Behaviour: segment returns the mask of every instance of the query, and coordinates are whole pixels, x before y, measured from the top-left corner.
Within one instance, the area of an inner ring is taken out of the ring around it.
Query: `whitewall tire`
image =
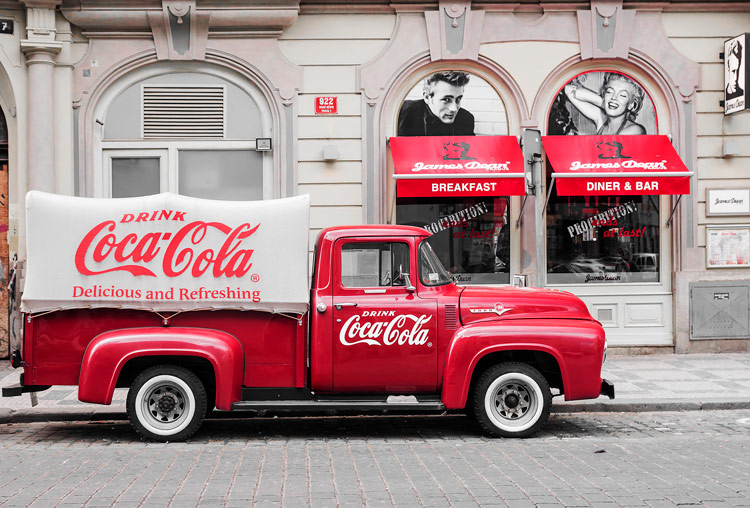
[[[129,390],[127,400],[127,411],[131,424],[138,433],[149,439],[157,441],[179,441],[189,438],[198,430],[205,416],[207,408],[207,397],[205,389],[199,378],[191,371],[183,367],[171,365],[160,365],[149,368],[136,377]]]
[[[498,437],[528,437],[536,433],[548,418],[551,405],[551,394],[548,382],[538,370],[525,363],[510,362],[493,366],[481,375],[476,384],[472,400],[474,414],[481,427],[490,435]]]

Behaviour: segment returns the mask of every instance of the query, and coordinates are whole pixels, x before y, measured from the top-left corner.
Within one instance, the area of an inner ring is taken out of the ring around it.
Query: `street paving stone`
[[[488,439],[470,418],[457,415],[218,419],[208,421],[189,442],[160,444],[141,441],[123,421],[22,423],[0,425],[0,507],[22,506],[225,507],[254,506],[295,507],[531,507],[582,506],[593,507],[750,506],[750,410],[629,413],[559,413],[551,415],[549,422],[536,437],[523,440]]]

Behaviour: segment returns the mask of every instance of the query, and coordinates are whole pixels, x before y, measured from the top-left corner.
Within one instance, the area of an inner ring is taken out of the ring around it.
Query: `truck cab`
[[[552,389],[569,399],[597,397],[601,394],[615,396],[612,385],[599,377],[607,343],[602,329],[579,299],[568,292],[510,287],[458,287],[428,243],[429,231],[409,226],[362,226],[329,228],[318,235],[312,294],[310,387],[321,393],[358,393],[410,396],[415,408],[437,400],[440,409],[470,409],[488,433],[498,436],[529,436],[541,426],[548,415]]]
[[[452,333],[456,330],[458,302],[461,290],[457,288],[424,239],[429,235],[424,229],[406,226],[361,226],[354,228],[333,228],[323,231],[318,238],[316,266],[313,278],[311,324],[312,351],[316,361],[311,363],[311,387],[321,392],[366,392],[408,394],[437,392],[440,385],[439,365],[443,361]]]

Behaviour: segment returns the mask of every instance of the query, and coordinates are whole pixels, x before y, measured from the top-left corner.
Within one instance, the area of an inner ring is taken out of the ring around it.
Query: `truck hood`
[[[570,292],[549,289],[527,288],[518,288],[509,286],[500,288],[478,287],[466,287],[462,292],[460,298],[460,318],[463,325],[476,321],[492,319],[499,320],[537,318],[592,319],[584,302]]]

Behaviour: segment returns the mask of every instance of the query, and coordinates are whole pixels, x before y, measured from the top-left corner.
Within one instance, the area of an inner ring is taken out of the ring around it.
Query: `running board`
[[[312,400],[255,400],[236,402],[232,404],[232,410],[264,410],[303,411],[351,410],[355,411],[368,410],[430,411],[445,411],[445,405],[438,399],[419,399],[414,396],[390,396],[386,398],[371,399],[333,398],[320,398]]]

